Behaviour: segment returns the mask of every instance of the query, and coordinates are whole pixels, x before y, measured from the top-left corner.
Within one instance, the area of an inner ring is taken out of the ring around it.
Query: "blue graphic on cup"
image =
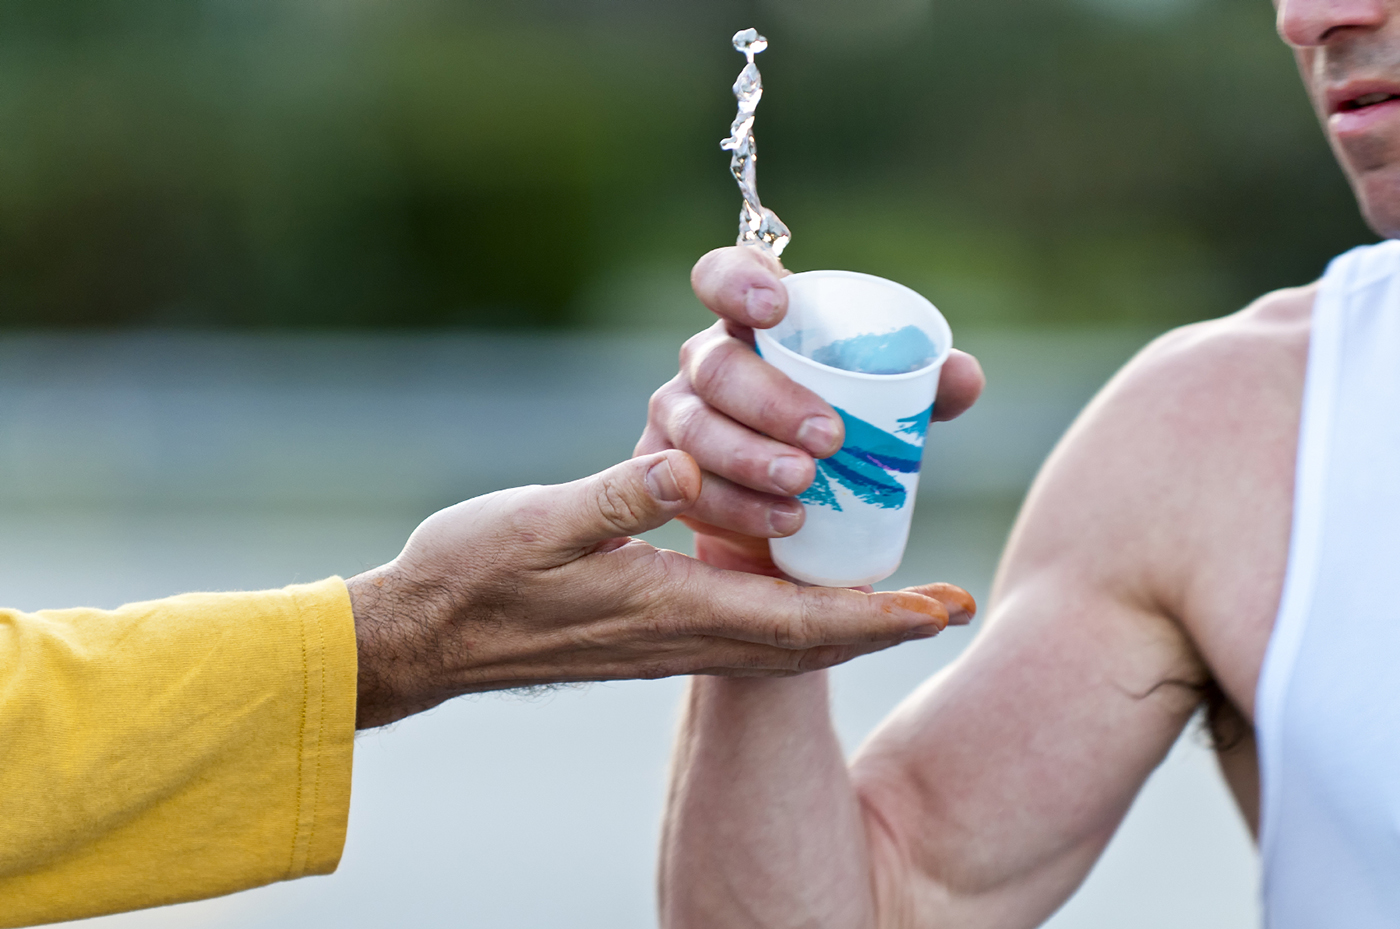
[[[826,506],[842,512],[832,482],[847,489],[862,501],[882,508],[897,509],[905,505],[908,492],[894,474],[917,474],[920,468],[923,447],[932,410],[932,405],[920,413],[897,420],[900,425],[897,431],[912,436],[914,441],[905,440],[835,406],[845,425],[845,444],[834,456],[817,460],[817,473],[812,485],[797,498],[808,504]]]

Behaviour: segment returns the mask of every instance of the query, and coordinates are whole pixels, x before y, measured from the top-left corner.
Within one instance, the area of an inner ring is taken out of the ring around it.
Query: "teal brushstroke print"
[[[817,473],[812,485],[798,498],[809,504],[828,506],[840,511],[841,507],[836,497],[833,482],[846,488],[862,501],[884,508],[898,508],[904,505],[907,495],[905,488],[892,474],[899,473],[917,473],[920,467],[922,448],[932,410],[932,406],[918,414],[900,419],[898,431],[914,437],[916,441],[907,441],[839,408],[835,408],[845,423],[845,444],[834,456],[817,461]]]
[[[927,409],[913,416],[902,418],[896,421],[901,424],[896,431],[917,436],[921,445],[925,439],[933,408],[932,403]]]

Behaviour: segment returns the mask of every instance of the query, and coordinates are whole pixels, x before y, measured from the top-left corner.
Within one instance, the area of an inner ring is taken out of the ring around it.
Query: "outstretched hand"
[[[787,311],[787,295],[781,279],[787,273],[769,251],[750,245],[716,249],[702,257],[691,272],[695,295],[721,319],[686,342],[680,354],[680,373],[652,396],[647,427],[635,451],[646,455],[671,448],[688,451],[704,470],[703,486],[695,505],[681,518],[697,532],[697,556],[710,564],[775,576],[779,573],[769,557],[767,539],[795,534],[805,518],[802,504],[793,498],[807,488],[815,477],[815,459],[836,454],[845,435],[842,420],[827,403],[762,360],[754,351],[754,328],[769,328],[780,322]],[[954,350],[943,366],[932,420],[945,422],[962,414],[976,401],[985,382],[979,364],[971,355]]]
[[[659,526],[691,507],[702,494],[700,469],[688,454],[670,451],[636,458],[588,478],[562,485],[521,487],[482,496],[442,510],[420,525],[395,561],[349,580],[359,648],[359,728],[384,725],[463,693],[564,682],[658,677],[695,673],[782,676],[825,667],[914,638],[934,635],[951,621],[964,622],[974,607],[967,593],[945,584],[915,592],[879,593],[801,587],[784,581],[725,570],[629,537]]]

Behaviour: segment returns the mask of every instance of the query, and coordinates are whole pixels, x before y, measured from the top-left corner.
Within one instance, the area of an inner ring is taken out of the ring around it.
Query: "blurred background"
[[[0,323],[11,326],[350,327],[692,327],[704,317],[685,297],[685,271],[698,253],[733,238],[736,195],[717,146],[734,112],[729,89],[741,59],[727,44],[737,25],[757,24],[775,43],[760,59],[768,96],[758,112],[761,193],[796,232],[788,257],[792,268],[857,267],[923,288],[958,326],[1134,323],[1161,326],[1225,313],[1266,289],[1309,281],[1332,254],[1367,237],[1320,136],[1264,0],[343,0],[7,0],[0,14]]]
[[[1232,311],[1265,290],[1312,280],[1337,251],[1371,240],[1311,114],[1265,0],[859,0],[9,0],[0,7],[0,602],[13,607],[105,606],[187,590],[267,587],[358,571],[392,557],[414,524],[436,507],[507,485],[577,478],[631,453],[651,390],[672,374],[678,340],[710,319],[687,290],[690,263],[735,236],[739,200],[718,144],[733,117],[734,31],[755,24],[773,43],[759,59],[767,92],[759,111],[760,191],[794,231],[790,268],[846,267],[900,279],[936,302],[991,378],[985,400],[962,421],[933,431],[909,555],[891,585],[947,578],[984,597],[1019,498],[1052,443],[1099,384],[1143,343],[1167,327]],[[473,698],[360,739],[346,859],[337,875],[94,923],[118,929],[327,926],[642,927],[653,925],[652,867],[668,746],[682,684],[672,681]],[[1188,733],[1153,779],[1088,884],[1050,923],[1057,929],[1254,926],[1257,873],[1251,845],[1199,738]],[[957,655],[971,634],[963,630],[854,663],[837,674],[836,717],[852,748],[915,683]],[[686,534],[669,526],[654,541],[685,550]]]

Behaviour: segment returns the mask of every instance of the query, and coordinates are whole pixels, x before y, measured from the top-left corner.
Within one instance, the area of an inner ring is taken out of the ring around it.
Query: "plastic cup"
[[[756,331],[757,350],[765,360],[830,403],[845,422],[845,443],[836,455],[818,461],[814,484],[798,498],[806,504],[806,522],[795,535],[769,541],[777,566],[791,577],[817,586],[848,587],[874,583],[893,574],[901,562],[909,534],[925,437],[942,367],[953,345],[948,323],[930,301],[903,285],[868,274],[830,270],[798,273],[784,279],[790,301],[787,316],[777,327]]]

